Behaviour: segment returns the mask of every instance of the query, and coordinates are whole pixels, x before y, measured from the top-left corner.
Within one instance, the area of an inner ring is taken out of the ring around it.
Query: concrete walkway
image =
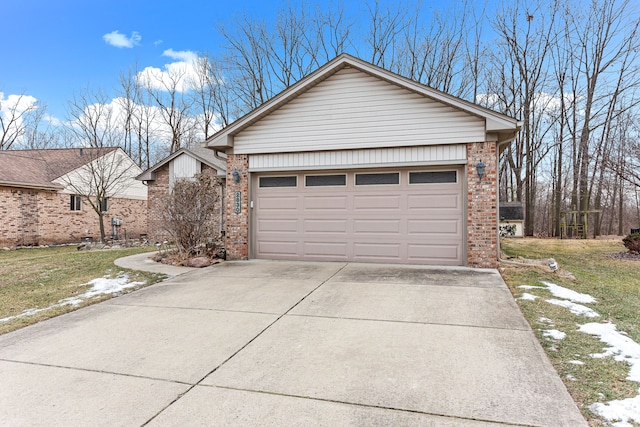
[[[492,270],[329,263],[252,261],[224,263],[204,269],[188,271],[164,282],[0,337],[0,425],[95,425],[160,426],[193,425],[247,426],[580,426],[587,425],[539,345],[498,273]]]

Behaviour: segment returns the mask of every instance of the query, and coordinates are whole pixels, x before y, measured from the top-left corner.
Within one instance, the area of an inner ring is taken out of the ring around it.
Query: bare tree
[[[194,101],[187,93],[190,89],[190,83],[186,75],[186,71],[182,69],[171,68],[158,75],[151,73],[138,74],[139,83],[143,86],[157,110],[160,118],[167,128],[168,153],[174,153],[190,142],[186,138],[189,134],[189,127],[195,122],[191,117],[191,109]]]
[[[15,144],[21,142],[27,131],[27,123],[30,119],[34,125],[41,120],[44,109],[39,110],[37,100],[24,94],[16,95],[11,95],[6,99],[4,99],[4,94],[0,91],[0,150],[8,150]]]
[[[106,95],[100,92],[92,93],[86,91],[76,96],[68,103],[68,119],[65,129],[68,141],[80,147],[79,151],[84,158],[84,165],[62,178],[66,187],[86,201],[97,214],[99,222],[101,242],[106,238],[104,218],[107,209],[108,199],[119,195],[128,187],[139,171],[131,167],[131,160],[121,148],[116,148],[123,139],[124,133],[116,119],[113,106],[107,102]]]

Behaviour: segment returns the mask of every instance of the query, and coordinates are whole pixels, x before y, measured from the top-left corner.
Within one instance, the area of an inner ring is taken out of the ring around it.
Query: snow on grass
[[[84,286],[91,285],[91,288],[80,295],[59,300],[56,304],[43,308],[35,308],[26,310],[17,315],[0,319],[0,323],[4,323],[16,319],[32,316],[40,312],[63,306],[70,305],[75,306],[79,305],[84,301],[93,297],[110,294],[116,294],[124,290],[145,284],[145,282],[129,282],[129,277],[125,274],[121,274],[114,278],[100,278],[94,279],[87,283],[79,286]]]
[[[590,323],[580,326],[579,330],[585,333],[598,336],[602,342],[606,343],[609,347],[605,349],[604,353],[590,355],[595,358],[600,358],[609,356],[613,356],[616,361],[620,361],[628,363],[631,367],[627,379],[636,382],[640,382],[640,345],[627,336],[618,331],[615,324],[611,323]],[[615,400],[605,403],[598,402],[593,404],[589,407],[591,411],[610,421],[618,421],[614,426],[630,426],[629,421],[634,421],[640,424],[640,394],[632,398],[619,400]]]
[[[582,361],[578,360],[572,360],[568,362],[568,363],[576,365],[582,365],[586,364]]]
[[[576,303],[593,303],[597,302],[595,298],[590,295],[577,292],[567,288],[548,282],[541,281],[549,290],[555,297],[564,299],[569,300]]]
[[[526,293],[522,293],[521,297],[518,299],[524,300],[528,300],[532,301],[537,299],[538,298],[537,296],[524,292]]]
[[[551,299],[549,300],[545,300],[549,303],[559,306],[567,308],[574,314],[579,315],[583,315],[590,318],[599,317],[600,315],[596,312],[590,308],[583,305],[574,303],[570,301],[564,300]]]
[[[544,337],[549,337],[556,340],[561,340],[565,338],[567,334],[563,332],[558,330],[552,329],[550,330],[543,330],[542,332]]]
[[[588,334],[599,336],[600,340],[608,345],[604,353],[591,355],[592,357],[601,358],[609,356],[614,356],[615,361],[622,361],[631,364],[631,369],[627,379],[631,381],[640,382],[640,345],[627,336],[624,335],[617,331],[615,323],[589,323],[581,326],[579,330]]]

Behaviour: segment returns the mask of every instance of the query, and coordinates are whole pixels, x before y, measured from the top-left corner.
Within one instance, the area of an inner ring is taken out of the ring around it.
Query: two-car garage
[[[515,137],[520,125],[517,120],[433,89],[343,53],[208,139],[207,147],[226,154],[227,166],[225,221],[227,259],[271,259],[344,261],[496,267],[498,251],[497,220],[498,153]]]
[[[348,261],[458,265],[464,264],[464,241],[463,169],[459,167],[442,168],[364,169],[352,170],[266,173],[253,175],[252,192],[253,207],[252,212],[253,223],[251,239],[254,243],[252,258]]]

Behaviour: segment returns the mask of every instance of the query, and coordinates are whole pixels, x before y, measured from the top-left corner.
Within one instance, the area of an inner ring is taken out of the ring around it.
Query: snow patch
[[[558,330],[553,329],[551,330],[543,330],[543,336],[553,338],[551,339],[561,340],[565,338],[567,334],[563,332]]]
[[[574,314],[579,315],[583,315],[587,317],[599,317],[600,315],[593,310],[585,306],[578,304],[565,300],[549,299],[551,300],[545,300],[549,303],[559,306],[567,308]]]
[[[555,297],[564,299],[569,300],[573,302],[580,303],[593,303],[597,302],[595,298],[590,295],[577,292],[567,288],[548,282],[541,281],[549,290]]]
[[[576,365],[582,365],[586,364],[582,361],[578,360],[572,360],[568,362],[568,363]]]
[[[528,290],[533,289],[545,289],[545,287],[541,286],[523,285],[521,285],[517,287],[519,288]]]
[[[580,326],[579,330],[588,334],[599,336],[600,340],[608,345],[604,353],[590,355],[595,358],[601,358],[613,355],[615,360],[629,363],[631,368],[627,379],[631,381],[640,382],[640,344],[636,343],[630,338],[622,334],[616,330],[616,325],[612,323],[590,323]]]
[[[102,278],[94,279],[87,283],[79,286],[84,286],[91,285],[92,287],[80,295],[59,300],[56,304],[43,308],[35,308],[26,310],[17,315],[0,319],[0,323],[4,323],[9,321],[34,315],[40,312],[63,306],[70,305],[75,306],[79,305],[84,301],[95,296],[118,293],[126,289],[146,284],[146,282],[129,282],[129,276],[124,273],[115,278]]]
[[[534,295],[527,293],[523,293],[519,299],[522,300],[526,300],[533,301],[537,299],[538,297]]]
[[[640,382],[640,345],[621,332],[617,331],[616,325],[612,323],[590,323],[580,326],[579,330],[588,334],[599,336],[600,340],[608,345],[604,353],[590,355],[595,358],[600,358],[609,356],[613,356],[616,361],[620,361],[628,363],[631,367],[627,380],[636,382]],[[632,398],[619,400],[615,400],[605,403],[598,402],[590,405],[589,409],[595,413],[610,421],[619,421],[612,425],[620,427],[631,426],[630,421],[634,421],[640,424],[640,389],[638,389],[639,395]]]
[[[605,403],[598,402],[589,406],[590,410],[595,413],[610,421],[619,421],[612,425],[619,427],[627,426],[631,427],[630,421],[635,421],[636,423],[640,423],[640,395],[637,396],[632,398],[619,400],[615,400]]]

